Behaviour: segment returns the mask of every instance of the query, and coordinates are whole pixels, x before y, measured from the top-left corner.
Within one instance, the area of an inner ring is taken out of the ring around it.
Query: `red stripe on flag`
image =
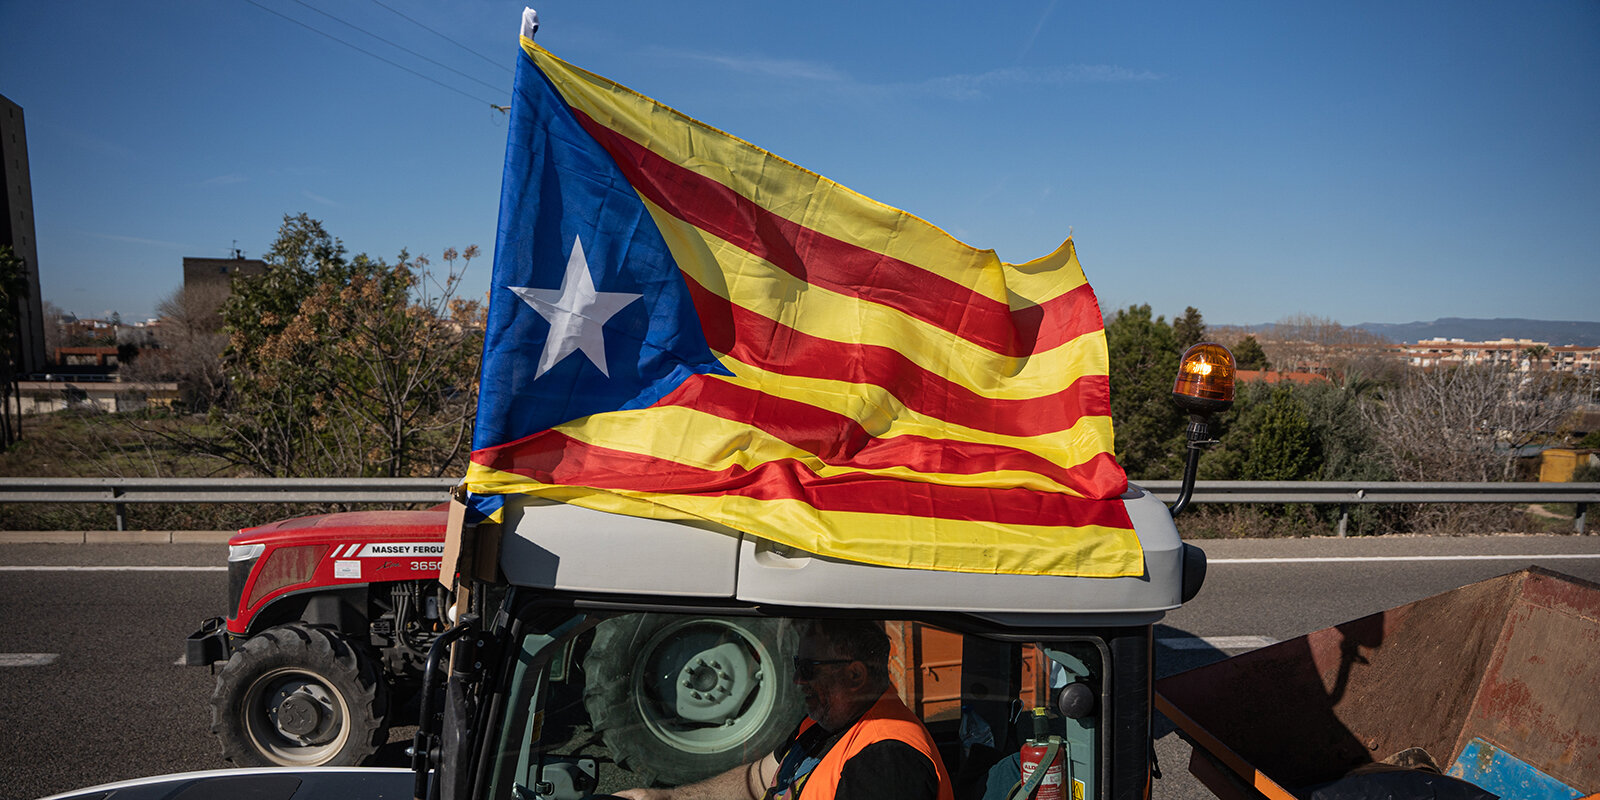
[[[1014,436],[1034,436],[1068,429],[1084,416],[1109,416],[1109,379],[1104,375],[1085,375],[1061,391],[1033,399],[989,399],[920,366],[899,351],[884,346],[842,343],[811,335],[735,305],[685,276],[685,281],[711,349],[761,369],[798,376],[876,385],[884,388],[908,408],[926,416],[981,431]]]
[[[814,285],[896,309],[1006,356],[1022,356],[1049,350],[1103,326],[1096,298],[1087,283],[1038,305],[1013,312],[1006,304],[981,295],[955,282],[879,252],[853,245],[778,216],[719,182],[676,164],[573,108],[577,120],[608,151],[636,190],[672,215],[733,244]]]
[[[1064,467],[1027,450],[985,443],[944,440],[905,434],[880,440],[850,417],[798,401],[768,395],[754,389],[696,374],[656,404],[685,407],[755,427],[781,441],[812,454],[830,466],[874,470],[903,466],[922,473],[977,474],[1005,470],[1036,473],[1088,497],[1117,496],[1125,490],[1126,481],[1109,454],[1101,452],[1084,464]]]
[[[736,496],[765,501],[799,500],[823,512],[851,512],[1028,526],[1133,528],[1124,506],[1116,500],[1090,500],[1069,495],[1015,488],[1005,489],[954,486],[906,481],[858,473],[820,478],[793,459],[768,462],[748,470],[738,466],[720,470],[701,469],[646,455],[590,446],[552,430],[536,434],[514,443],[474,452],[473,462],[546,484],[703,497]]]

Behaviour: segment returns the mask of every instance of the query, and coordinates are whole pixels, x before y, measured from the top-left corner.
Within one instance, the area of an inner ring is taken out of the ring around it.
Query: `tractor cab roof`
[[[1204,574],[1204,554],[1180,541],[1167,509],[1145,490],[1132,485],[1119,501],[1125,505],[1144,552],[1143,575],[1111,578],[941,571],[873,565],[818,556],[715,525],[669,521],[608,514],[571,505],[519,498],[507,503],[499,566],[511,585],[576,595],[599,595],[758,605],[916,612],[950,612],[976,617],[1007,628],[1151,624],[1192,596]]]

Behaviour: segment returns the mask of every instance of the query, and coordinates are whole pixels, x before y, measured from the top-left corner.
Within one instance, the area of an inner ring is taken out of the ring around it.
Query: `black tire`
[[[333,630],[296,624],[273,627],[247,640],[233,655],[220,672],[212,698],[212,731],[220,738],[223,757],[239,766],[349,766],[364,763],[387,738],[388,689],[374,659]]]
[[[586,679],[584,703],[593,725],[620,766],[662,784],[677,785],[700,780],[771,753],[791,731],[804,712],[804,699],[792,679],[792,659],[797,635],[793,627],[773,619],[702,617],[636,614],[604,621],[597,627],[593,643],[583,663]]]

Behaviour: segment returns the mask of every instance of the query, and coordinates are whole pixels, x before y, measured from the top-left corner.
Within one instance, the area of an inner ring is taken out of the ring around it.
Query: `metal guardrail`
[[[35,478],[0,478],[0,502],[97,503],[410,503],[445,502],[450,487],[460,482],[457,478]]]
[[[1349,506],[1355,504],[1448,503],[1575,503],[1574,527],[1577,533],[1585,533],[1588,503],[1600,502],[1600,483],[1492,482],[1383,482],[1197,481],[1192,498],[1193,503],[1246,503],[1269,504],[1303,503],[1341,506],[1338,536],[1346,535]],[[1180,481],[1144,481],[1139,484],[1167,503],[1177,499]]]
[[[1314,504],[1391,503],[1577,503],[1600,502],[1600,483],[1488,482],[1310,482],[1288,481],[1197,481],[1192,502],[1229,503],[1310,503]],[[1164,501],[1176,500],[1180,481],[1139,481],[1140,485]]]
[[[0,503],[115,503],[120,531],[124,520],[123,505],[131,503],[444,503],[449,489],[460,481],[452,478],[0,478]],[[1193,503],[1313,504],[1342,506],[1339,533],[1344,535],[1349,506],[1358,504],[1407,503],[1570,503],[1576,505],[1575,529],[1584,533],[1588,503],[1600,502],[1600,483],[1481,482],[1477,483],[1427,482],[1308,482],[1198,481],[1193,492]],[[1138,483],[1164,502],[1175,501],[1181,484],[1177,481],[1144,481]]]
[[[460,482],[458,478],[8,478],[0,478],[0,503],[114,503],[117,530],[126,530],[126,503],[340,503],[365,504],[400,503],[439,503],[447,501],[449,489]]]

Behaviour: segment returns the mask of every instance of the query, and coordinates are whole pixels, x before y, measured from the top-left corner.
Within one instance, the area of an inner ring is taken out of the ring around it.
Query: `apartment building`
[[[24,286],[22,292],[8,299],[13,305],[11,310],[15,328],[12,332],[12,361],[18,374],[25,375],[43,371],[48,364],[44,334],[44,318],[39,278],[39,265],[35,235],[25,123],[22,107],[0,94],[0,245],[9,246],[22,263]]]
[[[1546,369],[1578,373],[1595,373],[1600,365],[1600,347],[1569,345],[1553,346],[1549,343],[1526,339],[1504,338],[1490,341],[1469,341],[1461,339],[1430,339],[1402,346],[1405,359],[1412,366],[1426,368],[1460,366],[1499,365],[1523,371]]]
[[[1571,345],[1551,346],[1547,360],[1550,367],[1555,370],[1578,373],[1600,374],[1600,347],[1588,347]]]

